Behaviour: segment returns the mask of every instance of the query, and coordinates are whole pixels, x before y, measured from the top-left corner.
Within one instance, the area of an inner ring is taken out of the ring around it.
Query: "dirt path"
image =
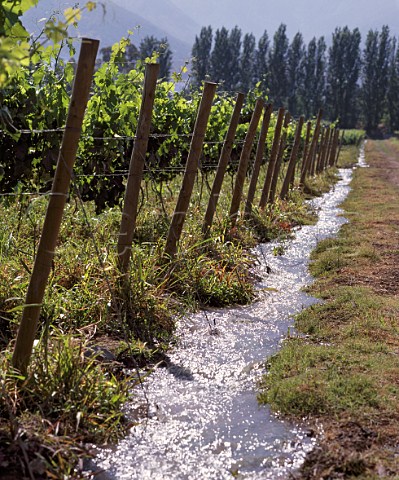
[[[385,216],[376,216],[372,214],[367,222],[367,227],[370,231],[370,238],[372,247],[375,253],[375,261],[362,265],[361,270],[354,265],[341,269],[337,278],[337,282],[349,285],[357,285],[368,286],[376,293],[382,295],[399,295],[399,239],[398,235],[399,229],[399,218],[396,206],[399,199],[399,176],[399,141],[393,140],[386,141],[368,141],[366,148],[366,160],[370,168],[366,176],[374,178],[375,182],[367,190],[367,201],[375,205],[381,203],[386,205],[386,210],[391,213]],[[392,191],[384,188],[388,185],[393,186]]]
[[[297,479],[311,479],[360,478],[364,479],[387,478],[399,478],[399,266],[399,142],[396,138],[382,141],[368,141],[366,145],[366,161],[369,167],[358,170],[353,181],[353,190],[344,206],[349,225],[343,228],[340,239],[334,248],[341,248],[341,266],[337,266],[320,278],[313,287],[331,306],[328,329],[337,331],[335,336],[323,340],[333,342],[339,347],[348,341],[348,334],[341,333],[348,328],[348,319],[352,329],[362,333],[365,339],[364,345],[371,349],[362,355],[360,365],[355,362],[343,366],[343,370],[351,368],[354,375],[368,375],[374,383],[379,407],[357,412],[350,409],[311,417],[316,429],[322,424],[322,436],[317,448],[308,455]],[[372,310],[346,306],[347,319],[343,319],[344,310],[334,310],[337,290],[353,288],[364,290],[365,301],[370,300],[379,305]],[[380,346],[382,353],[374,355],[371,351],[373,345]],[[374,322],[378,314],[378,323],[369,327],[371,317]],[[353,343],[359,339],[354,334]]]

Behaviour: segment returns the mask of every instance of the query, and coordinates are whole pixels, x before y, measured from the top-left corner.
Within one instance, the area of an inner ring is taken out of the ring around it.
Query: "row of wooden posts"
[[[66,123],[47,211],[27,294],[13,355],[13,366],[24,374],[29,364],[46,286],[51,269],[65,205],[67,199],[85,111],[89,95],[99,42],[91,39],[83,39]],[[159,69],[159,64],[148,64],[146,68],[144,88],[137,130],[130,165],[117,248],[119,268],[124,275],[128,272],[138,209],[139,197],[150,131],[152,112]],[[217,85],[210,82],[205,82],[192,137],[181,188],[169,229],[165,247],[165,256],[173,258],[176,253],[190,202],[206,132],[209,117]],[[260,121],[263,116],[244,212],[245,216],[250,216],[255,195],[273,108],[271,104],[266,105],[262,99],[257,99],[240,156],[229,214],[231,223],[235,225],[238,216],[253,145]],[[337,129],[321,127],[321,111],[319,113],[311,140],[312,123],[308,121],[299,182],[303,185],[307,175],[314,175],[335,164],[338,157],[339,133]],[[244,94],[238,93],[228,130],[223,145],[202,228],[204,236],[208,235],[212,225],[223,181],[232,150],[244,100]],[[287,141],[286,128],[291,120],[290,114],[283,108],[279,108],[266,176],[262,190],[259,207],[264,209],[268,202],[273,204],[276,194],[277,182]],[[304,117],[300,117],[297,123],[294,142],[280,195],[283,200],[293,186],[304,121]]]

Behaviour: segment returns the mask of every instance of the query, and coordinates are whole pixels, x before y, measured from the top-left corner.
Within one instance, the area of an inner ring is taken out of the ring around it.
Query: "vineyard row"
[[[250,218],[256,194],[260,192],[259,209],[263,211],[279,197],[285,199],[295,184],[296,175],[301,188],[308,177],[316,175],[336,164],[339,151],[339,130],[333,126],[321,127],[322,112],[320,111],[315,123],[307,122],[305,133],[303,115],[294,125],[290,113],[281,108],[277,112],[264,182],[259,188],[259,172],[264,159],[265,144],[270,132],[273,107],[259,97],[255,102],[242,146],[236,171],[228,217],[230,225],[234,227],[239,217]],[[24,373],[28,365],[32,350],[47,281],[53,264],[57,241],[81,137],[85,111],[89,97],[98,45],[97,40],[83,39],[69,110],[41,236],[30,281],[13,357],[13,365]],[[159,68],[159,64],[147,64],[140,112],[130,162],[117,247],[118,253],[118,266],[122,274],[128,275],[138,211],[139,200],[151,129]],[[188,211],[208,128],[212,121],[212,112],[217,84],[205,82],[196,115],[196,119],[186,160],[180,191],[170,223],[164,250],[165,261],[170,261],[176,254]],[[205,238],[209,235],[220,196],[224,178],[233,149],[245,96],[238,92],[228,124],[203,223],[202,230]],[[293,131],[293,144],[286,162],[284,162],[289,131]],[[244,198],[244,190],[247,177],[249,181],[244,210],[241,214],[241,204]],[[282,174],[283,178],[281,189],[277,192],[278,180]],[[255,158],[251,162],[251,155],[255,147]],[[254,144],[257,133],[258,139],[256,149]]]

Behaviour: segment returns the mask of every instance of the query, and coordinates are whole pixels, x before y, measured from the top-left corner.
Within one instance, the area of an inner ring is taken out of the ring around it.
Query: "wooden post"
[[[251,214],[253,201],[255,196],[256,188],[257,183],[266,143],[267,134],[269,129],[271,116],[273,108],[273,104],[268,104],[265,108],[265,112],[263,118],[261,130],[259,137],[258,142],[255,160],[252,173],[249,187],[247,195],[247,199],[245,207],[245,215],[247,216]]]
[[[284,116],[285,109],[281,107],[278,111],[277,120],[274,135],[267,172],[259,203],[259,207],[263,209],[266,205],[269,194],[270,187],[274,170],[275,164],[277,157],[279,149],[281,132]]]
[[[302,131],[304,122],[304,118],[302,115],[299,119],[296,130],[294,143],[293,147],[289,161],[287,170],[283,185],[281,190],[280,197],[282,200],[286,197],[295,172],[295,167],[299,148],[301,140]]]
[[[83,38],[78,62],[65,129],[61,145],[54,178],[41,236],[35,261],[29,284],[22,317],[17,336],[12,359],[13,367],[25,374],[29,363],[35,338],[46,285],[51,270],[64,208],[68,193],[82,127],[83,118],[87,103],[99,44],[97,40]]]
[[[304,120],[303,119],[301,132],[298,145],[298,150],[296,156],[297,157],[294,164],[294,167],[289,180],[289,189],[291,189],[294,187],[296,170],[299,165],[298,154],[299,152],[302,139],[302,132],[304,124]]]
[[[244,184],[249,162],[251,151],[259,122],[264,106],[264,101],[261,99],[257,99],[248,130],[245,139],[242,151],[241,152],[240,159],[235,181],[229,215],[232,225],[234,226],[236,222],[239,210]]]
[[[334,166],[339,138],[339,130],[337,127],[334,131],[332,146],[329,158],[328,163],[330,167]]]
[[[312,155],[309,168],[309,175],[312,177],[316,176],[315,175],[315,168],[319,151],[320,146],[320,136],[322,132],[321,129],[318,136],[319,137],[318,139],[319,141],[316,143],[315,148]]]
[[[306,175],[307,166],[306,162],[307,162],[310,138],[312,124],[311,120],[307,122],[307,126],[304,149],[302,156],[302,161],[300,179],[300,184],[302,184],[303,183],[304,179],[304,172]],[[303,177],[303,181],[302,180]]]
[[[220,193],[226,170],[231,154],[242,108],[245,96],[242,92],[237,94],[236,103],[231,118],[230,123],[224,142],[220,156],[216,174],[212,187],[202,229],[203,234],[207,236],[212,225],[214,216],[218,202]]]
[[[124,204],[117,246],[118,256],[118,263],[120,270],[124,273],[128,272],[131,254],[133,238],[136,225],[137,213],[142,178],[150,131],[152,112],[154,103],[156,86],[158,76],[160,68],[160,64],[146,64],[144,87],[142,98],[141,106],[133,149],[130,162],[128,178],[124,200]]]
[[[322,161],[325,149],[325,145],[327,136],[327,129],[325,126],[322,131],[320,141],[318,153],[315,164],[314,169],[315,174],[317,174],[321,173],[322,169]]]
[[[287,132],[286,130],[291,120],[291,116],[288,111],[285,116],[284,125],[284,131],[281,138],[278,155],[276,161],[271,183],[270,191],[268,199],[268,203],[272,204],[274,202],[279,174],[286,145],[287,137]]]
[[[315,176],[315,168],[317,160],[319,149],[320,148],[319,141],[318,141],[315,146],[315,148],[313,152],[310,160],[309,171],[310,176]],[[320,140],[321,129],[318,136],[318,140]]]
[[[327,169],[328,161],[328,156],[330,152],[331,148],[331,134],[332,132],[331,127],[328,127],[327,131],[327,135],[326,144],[324,151],[323,160],[321,167],[322,171],[326,170]]]
[[[209,82],[205,82],[201,101],[198,112],[185,169],[182,186],[169,229],[165,249],[165,254],[170,257],[174,257],[177,251],[177,246],[179,241],[189,205],[196,176],[198,168],[198,164],[202,149],[208,121],[217,84]]]
[[[340,153],[342,148],[344,136],[345,133],[346,132],[342,131],[340,139],[338,143],[337,152],[336,158],[334,162],[334,165],[337,165],[338,163]]]
[[[323,170],[326,170],[328,167],[329,163],[329,159],[332,146],[333,134],[333,130],[330,125],[328,128],[328,141],[326,145],[326,149],[325,156],[323,162]]]
[[[316,124],[311,144],[308,154],[308,158],[306,162],[307,165],[305,170],[303,173],[303,180],[301,177],[301,183],[303,186],[305,178],[308,173],[312,174],[312,171],[314,163],[314,158],[317,151],[317,147],[318,143],[321,124],[322,114],[323,114],[322,110],[319,110],[316,122]]]

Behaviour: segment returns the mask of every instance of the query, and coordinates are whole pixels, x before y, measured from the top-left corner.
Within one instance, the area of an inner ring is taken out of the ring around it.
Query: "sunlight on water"
[[[313,448],[314,440],[308,436],[306,430],[278,419],[266,406],[259,406],[256,399],[256,382],[264,372],[264,360],[276,351],[293,322],[290,316],[317,301],[300,290],[313,280],[307,270],[309,254],[321,239],[334,235],[345,221],[338,206],[347,196],[352,170],[340,170],[341,180],[329,193],[312,201],[313,206],[319,213],[319,222],[313,226],[305,226],[297,230],[295,239],[285,242],[283,256],[273,256],[272,252],[277,243],[264,244],[255,249],[260,264],[256,267],[262,280],[259,284],[259,299],[251,306],[202,312],[185,319],[178,327],[179,344],[170,354],[170,365],[166,368],[160,368],[145,381],[143,389],[136,391],[134,403],[127,407],[127,413],[144,405],[148,415],[140,424],[132,428],[130,434],[114,448],[100,451],[96,459],[95,470],[104,470],[96,479],[216,479],[283,479],[300,466],[307,452]],[[364,165],[364,151],[359,160]]]

